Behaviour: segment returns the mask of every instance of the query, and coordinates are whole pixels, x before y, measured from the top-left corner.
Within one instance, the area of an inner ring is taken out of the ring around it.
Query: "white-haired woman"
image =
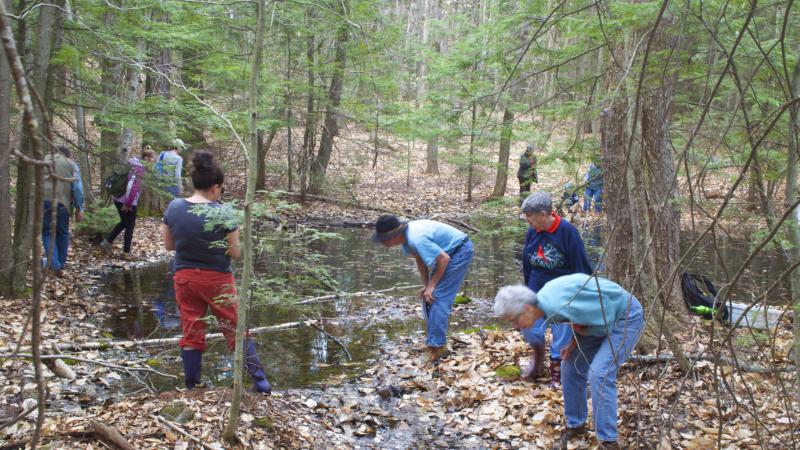
[[[565,323],[572,327],[573,337],[570,343],[562,349],[562,383],[567,427],[561,435],[560,447],[565,448],[571,439],[585,433],[588,414],[586,388],[587,381],[591,389],[594,431],[602,449],[619,449],[617,441],[617,397],[616,378],[618,368],[629,356],[643,330],[643,310],[637,299],[619,285],[605,278],[583,274],[574,274],[557,278],[545,284],[538,293],[522,285],[508,286],[500,289],[495,299],[495,314],[510,322],[517,329],[528,328],[541,317],[553,323]]]

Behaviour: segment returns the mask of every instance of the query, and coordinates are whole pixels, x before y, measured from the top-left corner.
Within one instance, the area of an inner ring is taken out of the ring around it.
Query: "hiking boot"
[[[618,450],[621,448],[617,441],[599,441],[599,446],[596,448],[599,450]]]
[[[566,427],[562,432],[559,441],[554,444],[553,450],[567,450],[569,442],[573,439],[580,437],[586,434],[587,432],[585,424],[577,427]]]
[[[559,389],[561,382],[561,359],[550,359],[549,369],[550,375],[550,381],[548,386],[553,389]]]
[[[545,376],[544,358],[545,352],[544,345],[531,345],[532,353],[532,358],[530,363],[524,369],[521,374],[521,378],[533,380],[541,378]]]
[[[99,243],[99,246],[103,252],[109,255],[113,253],[112,243],[108,242],[105,238]]]
[[[130,252],[123,252],[122,257],[123,260],[128,261],[134,261],[138,258]]]
[[[428,347],[428,353],[426,359],[426,363],[432,363],[437,361],[447,356],[450,352],[446,345],[438,347]]]

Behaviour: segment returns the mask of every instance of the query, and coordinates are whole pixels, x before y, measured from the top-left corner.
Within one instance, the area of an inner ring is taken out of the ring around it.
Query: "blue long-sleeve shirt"
[[[588,258],[583,242],[577,229],[572,224],[553,213],[555,220],[550,228],[546,230],[536,230],[531,227],[526,234],[523,252],[523,272],[525,283],[533,291],[538,292],[547,282],[562,276],[576,273],[591,274],[593,270]]]
[[[572,274],[555,279],[545,284],[543,288],[536,293],[540,308],[543,312],[547,321],[555,323],[571,323],[586,326],[586,334],[592,336],[604,336],[608,334],[615,321],[626,314],[631,303],[637,301],[634,296],[619,285],[607,279],[601,277],[582,274]]]

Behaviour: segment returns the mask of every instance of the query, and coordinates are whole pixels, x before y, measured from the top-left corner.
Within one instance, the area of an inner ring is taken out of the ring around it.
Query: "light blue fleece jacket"
[[[593,336],[606,336],[613,328],[614,322],[627,314],[629,304],[635,297],[619,285],[605,278],[578,273],[559,277],[545,284],[537,294],[540,309],[544,312],[546,320],[557,323],[571,323],[581,325],[585,325],[587,334]]]

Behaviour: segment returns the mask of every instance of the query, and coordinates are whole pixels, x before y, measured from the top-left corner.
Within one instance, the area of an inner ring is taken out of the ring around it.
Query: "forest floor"
[[[382,356],[358,378],[331,381],[325,388],[292,390],[269,397],[247,394],[238,431],[241,448],[407,448],[412,447],[549,448],[563,426],[560,391],[496,373],[498,367],[527,363],[527,348],[518,333],[510,330],[487,330],[471,333],[454,333],[451,337],[452,354],[437,365],[425,366],[411,348],[419,343],[408,340],[388,344]],[[67,268],[59,276],[49,276],[43,298],[43,353],[58,354],[60,344],[75,378],[62,378],[47,369],[48,401],[44,429],[46,448],[103,448],[109,433],[95,422],[114,428],[137,448],[226,448],[220,437],[230,397],[229,389],[215,388],[193,391],[150,392],[118,397],[121,378],[155,376],[147,356],[134,346],[116,350],[66,351],[68,345],[109,340],[108,331],[94,325],[91,319],[108,312],[108,305],[97,294],[97,287],[111,271],[131,270],[169,258],[161,243],[158,218],[141,218],[136,227],[133,262],[105,255],[86,237],[75,235]],[[632,448],[784,448],[787,442],[798,442],[800,429],[792,413],[800,409],[792,400],[792,375],[785,373],[792,326],[785,318],[771,339],[748,338],[739,330],[728,340],[739,348],[742,362],[766,366],[768,373],[738,372],[702,359],[691,376],[684,376],[674,363],[629,362],[622,368],[619,381],[621,440]],[[477,168],[472,202],[466,202],[466,172],[448,161],[443,150],[440,176],[424,175],[424,148],[418,142],[407,173],[404,144],[393,142],[394,151],[382,149],[377,172],[371,168],[372,156],[366,134],[348,128],[329,169],[329,197],[355,203],[354,207],[328,201],[311,201],[299,208],[282,210],[282,221],[332,225],[370,225],[384,208],[409,218],[440,217],[468,223],[482,213],[518,221],[516,160],[524,144],[514,144],[505,202],[485,203],[493,188],[493,170]],[[0,426],[0,449],[24,448],[33,430],[36,386],[30,361],[9,355],[29,349],[28,324],[30,297],[3,300],[4,310],[0,322],[0,425],[26,412],[24,419]],[[708,348],[708,323],[694,318],[680,337],[687,353],[703,356]],[[551,163],[539,169],[540,187],[559,195],[563,184],[576,178]],[[743,213],[722,223],[734,232],[757,226],[756,215]],[[232,197],[243,198],[243,177],[229,174]],[[723,191],[725,176],[707,186],[709,192]],[[490,314],[489,304],[477,302],[472,313]],[[577,217],[602,223],[605,217],[577,212]],[[271,186],[285,186],[285,176],[277,175],[268,180]],[[596,441],[575,442],[573,448],[590,448]],[[710,207],[720,200],[712,194],[705,206]],[[694,224],[705,223],[700,213]]]

